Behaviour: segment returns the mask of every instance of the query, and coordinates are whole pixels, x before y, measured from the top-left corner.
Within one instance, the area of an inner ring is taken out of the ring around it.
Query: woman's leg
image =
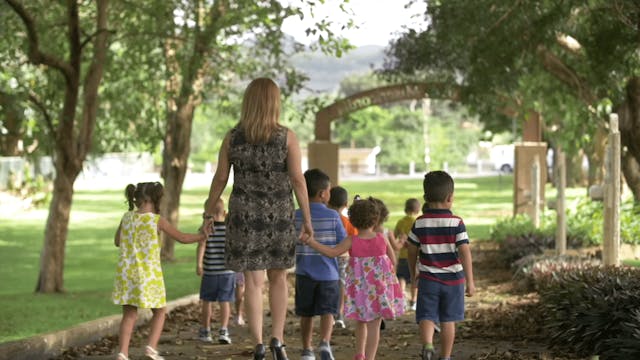
[[[377,319],[373,320],[366,323],[367,331],[366,343],[365,354],[367,360],[375,360],[376,355],[379,341],[380,333],[380,326],[382,318]]]
[[[288,300],[288,289],[286,269],[270,269],[267,271],[269,282],[269,302],[272,320],[272,337],[279,339],[284,344],[284,327],[286,319]]]
[[[245,300],[247,320],[250,333],[256,344],[262,344],[263,310],[263,290],[265,273],[263,269],[256,271],[245,271]]]
[[[158,342],[162,332],[165,319],[166,308],[164,307],[162,308],[152,309],[153,315],[150,324],[150,330],[149,334],[148,345],[154,349],[157,349]]]
[[[129,305],[123,305],[123,314],[120,326],[119,333],[119,352],[128,356],[128,353],[130,341],[137,317],[137,307]]]

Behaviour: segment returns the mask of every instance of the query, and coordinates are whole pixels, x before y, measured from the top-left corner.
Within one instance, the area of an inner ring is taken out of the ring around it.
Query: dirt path
[[[537,312],[535,294],[516,294],[511,285],[511,273],[496,266],[494,261],[497,251],[492,245],[477,245],[474,249],[474,268],[478,293],[467,301],[467,320],[458,326],[456,342],[454,348],[454,359],[472,359],[479,360],[508,359],[531,360],[537,359],[576,360],[581,358],[551,352],[543,345],[544,337]],[[196,339],[198,326],[199,308],[194,305],[175,310],[168,315],[159,348],[167,360],[178,359],[202,360],[207,359],[250,359],[253,345],[246,327],[232,326],[230,330],[233,343],[229,345],[205,344]],[[387,328],[381,332],[381,340],[377,360],[401,359],[417,359],[420,343],[413,313],[409,313],[394,321],[387,321]],[[117,337],[109,337],[87,346],[71,349],[56,359],[113,359],[117,346]],[[355,340],[352,325],[346,328],[334,330],[332,345],[337,360],[349,360],[353,357]],[[285,335],[289,359],[298,359],[301,349],[298,319],[292,314],[293,300],[291,296]],[[145,325],[137,330],[132,341],[131,359],[141,359],[148,330]],[[269,333],[270,317],[265,317],[265,335]]]

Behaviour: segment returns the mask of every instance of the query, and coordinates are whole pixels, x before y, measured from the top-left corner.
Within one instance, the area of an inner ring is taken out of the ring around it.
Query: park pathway
[[[581,358],[551,353],[543,344],[543,336],[539,331],[539,321],[533,312],[535,308],[535,294],[518,294],[513,292],[510,273],[496,266],[495,259],[497,251],[492,245],[479,245],[474,248],[474,264],[478,293],[472,298],[468,298],[467,309],[467,320],[459,325],[453,356],[457,360],[465,359],[488,360],[498,359],[541,360],[577,360]],[[199,309],[196,304],[175,309],[168,315],[159,348],[167,360],[182,359],[200,360],[209,359],[250,359],[253,347],[246,326],[231,325],[230,331],[233,343],[229,345],[205,344],[196,339],[199,319]],[[401,359],[417,359],[420,343],[413,313],[408,313],[393,321],[387,321],[387,328],[381,332],[381,340],[377,360]],[[114,359],[117,346],[117,336],[102,339],[94,344],[69,350],[55,359]],[[349,360],[353,357],[355,340],[352,325],[348,329],[335,329],[332,344],[336,360]],[[291,360],[298,359],[301,351],[298,320],[292,312],[294,299],[291,295],[285,334],[288,354]],[[148,331],[147,326],[142,326],[136,332],[132,340],[131,359],[144,359],[143,351]],[[270,317],[265,317],[265,331],[268,335]]]

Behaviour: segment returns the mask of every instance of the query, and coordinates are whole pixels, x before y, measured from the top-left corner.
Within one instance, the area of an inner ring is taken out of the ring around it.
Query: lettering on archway
[[[337,101],[331,105],[322,109],[316,114],[315,131],[315,141],[308,145],[308,163],[310,168],[319,168],[327,173],[335,186],[339,181],[339,145],[331,142],[331,122],[348,114],[370,106],[407,100],[418,100],[430,97],[445,99],[458,100],[458,88],[442,83],[409,83],[405,84],[393,85],[368,90],[358,93]]]
[[[447,88],[444,83],[409,83],[407,84],[392,85],[369,90],[358,93],[337,101],[331,105],[322,109],[316,114],[315,131],[315,137],[316,141],[330,141],[331,126],[331,122],[344,116],[349,113],[357,111],[373,105],[378,105],[405,100],[417,100],[429,97],[428,93],[432,91],[439,98],[444,98],[456,100],[458,97],[456,88],[453,93],[442,94]]]

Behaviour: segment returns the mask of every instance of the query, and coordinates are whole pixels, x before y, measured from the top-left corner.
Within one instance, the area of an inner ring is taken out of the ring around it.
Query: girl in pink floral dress
[[[365,200],[354,201],[348,211],[350,221],[358,230],[358,235],[350,236],[334,247],[330,247],[320,244],[314,239],[310,239],[307,244],[326,256],[335,257],[349,250],[350,258],[346,273],[345,288],[346,299],[344,309],[345,318],[357,320],[356,331],[356,351],[355,360],[374,360],[378,346],[380,334],[380,326],[382,319],[393,319],[403,313],[404,309],[403,295],[394,272],[395,254],[387,238],[381,233],[376,232],[375,228],[379,225],[380,215],[379,200],[370,198]]]

